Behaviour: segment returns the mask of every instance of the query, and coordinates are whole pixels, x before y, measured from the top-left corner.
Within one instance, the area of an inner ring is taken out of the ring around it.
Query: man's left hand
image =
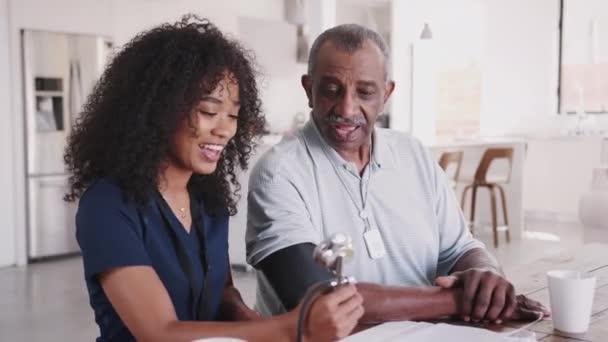
[[[463,289],[460,307],[460,315],[463,320],[477,322],[483,321],[494,322],[499,324],[503,321],[511,319],[517,307],[518,301],[515,295],[515,290],[513,285],[500,274],[494,270],[473,268],[463,271],[455,272],[448,276],[438,277],[435,284],[443,288],[453,288],[460,287]]]
[[[542,317],[550,317],[551,313],[549,309],[539,302],[520,294],[516,296],[517,305],[516,309],[510,319],[515,320],[527,321],[534,320],[539,318],[539,314],[542,313]]]

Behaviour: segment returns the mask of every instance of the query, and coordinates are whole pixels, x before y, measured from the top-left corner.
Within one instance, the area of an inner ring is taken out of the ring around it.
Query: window
[[[559,113],[576,113],[580,112],[593,113],[608,113],[608,0],[559,0],[560,10],[559,85],[558,108]]]

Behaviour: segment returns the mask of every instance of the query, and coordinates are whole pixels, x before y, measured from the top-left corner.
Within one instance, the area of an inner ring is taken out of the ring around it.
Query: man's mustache
[[[335,114],[336,113],[330,113],[326,120],[329,124],[334,124],[347,125],[358,126],[365,125],[367,122],[365,118],[362,114],[357,115],[346,118]]]

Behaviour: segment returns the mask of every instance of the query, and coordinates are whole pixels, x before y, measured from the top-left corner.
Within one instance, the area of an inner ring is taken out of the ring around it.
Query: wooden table
[[[577,342],[581,341],[608,342],[608,244],[592,243],[579,248],[541,259],[507,273],[507,277],[514,283],[517,293],[521,293],[544,304],[549,308],[549,296],[546,275],[546,271],[558,269],[575,270],[595,274],[597,278],[591,320],[589,330],[584,334],[570,334],[554,330],[550,319],[546,319],[536,323],[526,329],[534,333],[538,341],[547,342]],[[437,320],[432,323],[445,323],[478,327],[491,330],[500,333],[509,333],[530,323],[528,322],[507,322],[502,325],[487,325],[467,323],[460,321],[456,322],[452,320]]]
[[[549,306],[549,296],[546,276],[546,272],[553,269],[565,269],[593,273],[597,278],[591,320],[588,332],[584,334],[570,334],[558,331],[553,329],[552,322],[548,319],[537,323],[527,329],[535,332],[539,341],[546,342],[581,341],[608,341],[608,244],[593,243],[574,250],[567,251],[553,256],[540,259],[530,264],[508,273],[507,275],[514,284],[518,293],[522,293]],[[526,323],[506,323],[507,327],[502,329],[518,328]]]
[[[507,277],[512,281],[516,288],[517,293],[521,293],[544,304],[548,307],[550,303],[546,275],[546,271],[558,269],[575,270],[595,274],[597,278],[591,320],[589,330],[584,334],[571,334],[554,330],[550,319],[546,319],[531,326],[527,330],[534,332],[538,341],[547,342],[563,342],[586,341],[601,342],[608,341],[608,244],[593,243],[552,256],[540,259],[530,264],[521,267],[507,273]],[[480,325],[472,325],[478,327],[483,327],[498,332],[505,333],[526,325],[526,322],[507,322],[503,326],[495,325],[484,326]]]

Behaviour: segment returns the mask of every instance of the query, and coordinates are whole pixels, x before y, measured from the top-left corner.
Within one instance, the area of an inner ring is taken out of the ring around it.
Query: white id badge
[[[386,252],[383,240],[378,229],[371,229],[363,234],[363,235],[368,253],[369,257],[373,259],[377,259],[381,258],[385,256]]]

